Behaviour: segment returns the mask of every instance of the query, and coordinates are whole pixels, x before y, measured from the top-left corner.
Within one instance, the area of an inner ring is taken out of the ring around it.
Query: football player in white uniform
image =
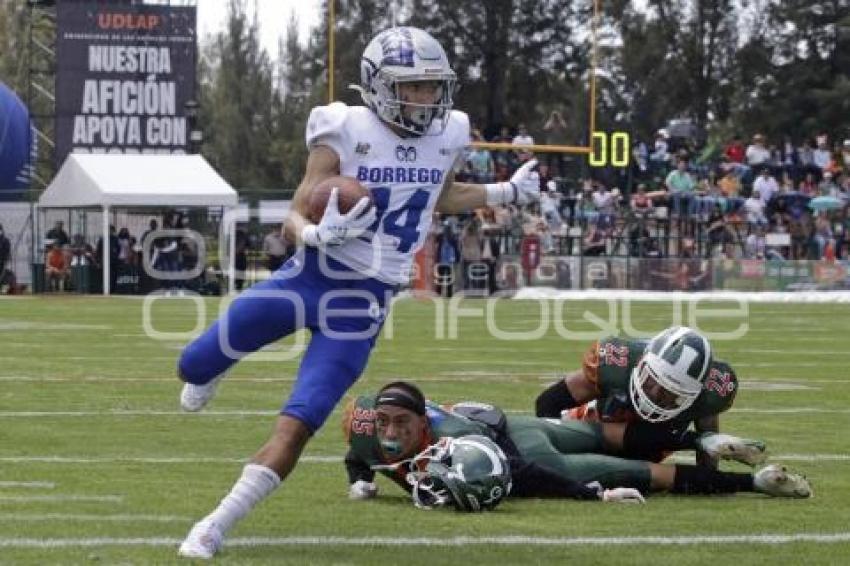
[[[523,165],[508,182],[480,185],[453,182],[452,168],[469,142],[469,122],[466,114],[451,109],[456,77],[440,44],[430,34],[408,26],[381,31],[367,46],[362,57],[360,91],[366,107],[335,103],[312,110],[305,133],[309,151],[305,174],[295,194],[291,214],[285,224],[286,235],[304,246],[268,280],[249,289],[235,300],[226,314],[184,350],[179,362],[179,376],[184,382],[180,403],[186,411],[199,411],[213,397],[218,380],[238,359],[301,328],[309,328],[312,334],[291,394],[281,410],[273,435],[243,469],[241,477],[216,508],[194,526],[178,550],[183,557],[211,558],[220,548],[226,532],[281,483],[294,467],[310,436],[319,429],[344,393],[361,375],[386,315],[386,307],[399,284],[406,283],[415,252],[423,245],[434,212],[453,213],[508,203],[525,204],[539,197],[539,183],[534,160]],[[335,190],[318,225],[306,220],[310,190],[322,181],[336,174],[355,177],[372,192],[374,207],[365,198],[346,214],[339,213]]]

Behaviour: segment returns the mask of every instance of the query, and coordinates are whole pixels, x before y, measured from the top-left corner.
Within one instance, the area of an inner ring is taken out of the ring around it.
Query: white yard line
[[[835,409],[815,407],[799,407],[777,408],[752,408],[742,407],[740,408],[733,408],[729,410],[730,413],[755,414],[774,414],[778,415],[795,414],[850,414],[850,408]],[[529,415],[532,413],[527,409],[503,409],[506,414]]]
[[[804,362],[800,361],[788,362],[738,362],[734,364],[734,368],[747,367],[756,367],[761,368],[778,367],[787,368],[806,367],[811,368],[834,367],[846,367],[846,360],[839,360],[835,361],[820,361]]]
[[[244,457],[162,457],[153,456],[145,457],[119,456],[111,457],[107,456],[99,457],[77,456],[1,456],[0,463],[8,464],[28,464],[32,463],[53,464],[107,464],[118,463],[151,464],[222,464],[243,463],[248,460]],[[771,454],[771,460],[786,462],[796,461],[801,462],[839,462],[850,461],[850,454],[834,453],[789,453],[785,454]],[[343,456],[316,455],[300,457],[299,462],[310,464],[337,464],[343,462]]]
[[[796,461],[808,462],[827,461],[850,461],[850,454],[806,454],[779,454],[771,457],[771,460]]]
[[[507,371],[495,369],[472,369],[464,371],[449,371],[439,372],[431,376],[417,377],[414,381],[427,382],[479,382],[483,384],[498,380],[503,381],[527,378],[535,378],[542,381],[552,381],[565,372],[565,368],[545,367],[538,371]],[[179,385],[175,377],[118,377],[98,376],[66,377],[14,375],[10,376],[0,376],[0,382],[43,383],[64,383],[76,385],[95,383],[144,384],[165,383]],[[833,379],[794,377],[784,377],[780,378],[749,376],[741,382],[743,387],[755,388],[760,385],[749,385],[763,383],[783,385],[790,382],[795,388],[808,387],[812,384],[850,385],[850,377]],[[291,383],[295,381],[295,376],[283,377],[230,377],[224,382],[231,385],[244,383],[259,384]],[[789,364],[776,364],[787,367]],[[743,364],[734,364],[737,368]],[[543,365],[537,363],[527,365]]]
[[[0,411],[0,419],[5,418],[80,417],[139,417],[162,416],[184,416],[188,418],[215,417],[239,417],[254,416],[263,417],[276,416],[280,412],[273,410],[212,410],[195,413],[188,413],[178,410],[126,410],[117,409],[113,410],[65,411]],[[734,413],[771,414],[850,414],[850,408],[795,407],[777,408],[752,408],[743,407],[729,409]],[[507,414],[531,414],[531,409],[503,409]]]
[[[30,513],[2,513],[0,517],[0,522],[33,522],[58,521],[103,522],[148,522],[171,523],[188,523],[192,521],[192,517],[184,516],[162,515],[128,514],[115,514],[111,515],[97,514],[77,514],[55,513],[34,514]]]
[[[800,355],[799,351],[792,349],[770,349],[748,348],[743,348],[736,351],[736,355],[753,354],[777,354]],[[807,350],[805,352],[805,356],[838,356],[850,359],[850,354],[844,351],[828,350]]]
[[[0,376],[0,382],[59,382],[81,384],[94,382],[119,383],[152,383],[157,382],[170,383],[179,386],[179,381],[175,376],[167,377],[109,377],[103,376],[61,377],[15,376]],[[294,376],[287,377],[231,377],[227,379],[226,383],[277,383],[292,382],[296,380]]]
[[[0,495],[0,503],[5,502],[63,502],[67,501],[86,502],[104,502],[119,503],[123,502],[124,497],[117,495],[106,495],[102,496],[86,495],[45,495],[23,496],[10,496]]]
[[[395,547],[410,546],[455,547],[473,545],[523,546],[605,546],[611,545],[626,546],[683,546],[713,544],[755,544],[774,545],[812,542],[817,543],[845,543],[850,541],[850,532],[832,533],[779,533],[744,535],[596,537],[538,537],[534,536],[442,537],[329,537],[322,536],[282,537],[241,537],[230,539],[225,543],[226,547],[291,546],[386,546]],[[177,546],[183,539],[167,537],[128,538],[98,537],[94,538],[0,538],[0,548],[58,548],[114,546]]]
[[[5,456],[0,458],[0,463],[34,463],[57,464],[95,464],[118,463],[151,464],[198,464],[221,463],[243,463],[247,461],[247,457],[159,457],[155,456],[147,457],[133,457],[129,456],[105,457],[70,456]],[[300,457],[299,462],[308,463],[343,463],[343,456],[323,456],[319,455],[309,456]]]
[[[765,409],[753,408],[732,408],[729,412],[738,413],[765,414],[850,414],[850,409],[833,409],[814,407],[790,407],[786,408],[769,408]]]
[[[0,481],[0,488],[21,488],[44,489],[54,489],[56,485],[54,482],[36,481]]]
[[[183,411],[137,410],[106,410],[102,411],[0,411],[0,418],[50,417],[100,417],[115,416],[119,417],[138,416],[186,416],[191,415]],[[278,415],[279,411],[264,411],[225,410],[221,411],[205,411],[191,414],[192,419],[201,416],[218,417],[228,417],[261,416],[265,417]]]

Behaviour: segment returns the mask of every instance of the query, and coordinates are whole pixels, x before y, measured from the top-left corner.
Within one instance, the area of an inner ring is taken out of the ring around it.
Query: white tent
[[[167,207],[219,207],[229,210],[238,204],[237,192],[199,155],[175,155],[75,154],[71,153],[51,183],[41,196],[38,203],[39,208],[97,208],[103,210],[103,242],[109,242],[109,211],[116,208]],[[103,287],[104,294],[109,294],[109,254],[104,252]]]

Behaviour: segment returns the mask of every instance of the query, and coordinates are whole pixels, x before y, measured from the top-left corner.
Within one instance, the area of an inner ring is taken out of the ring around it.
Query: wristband
[[[497,206],[516,202],[518,197],[518,188],[513,182],[507,181],[505,182],[485,184],[486,198],[486,202],[487,206]]]
[[[302,229],[301,234],[301,241],[304,243],[313,247],[318,247],[321,243],[321,239],[318,232],[318,226],[314,224],[308,224]]]

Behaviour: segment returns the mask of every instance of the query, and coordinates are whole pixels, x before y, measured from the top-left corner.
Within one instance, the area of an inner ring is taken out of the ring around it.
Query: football
[[[366,197],[372,202],[371,192],[352,177],[334,176],[320,182],[314,187],[309,196],[308,207],[308,220],[314,223],[320,222],[330,197],[331,192],[334,187],[338,187],[338,210],[343,214],[352,209],[361,198]]]

